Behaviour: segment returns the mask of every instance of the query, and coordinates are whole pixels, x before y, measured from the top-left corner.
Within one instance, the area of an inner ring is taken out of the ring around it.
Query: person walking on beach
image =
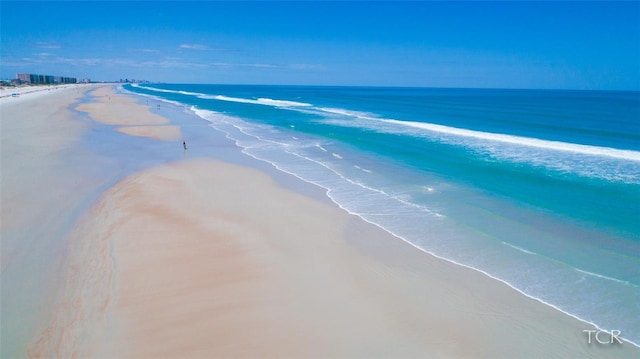
[[[187,146],[185,141],[183,141],[183,146],[184,150],[187,150]]]

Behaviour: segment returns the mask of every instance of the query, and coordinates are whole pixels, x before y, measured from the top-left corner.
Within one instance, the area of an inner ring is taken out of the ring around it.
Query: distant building
[[[32,75],[28,74],[20,73],[15,77],[22,83],[29,83],[31,82],[30,77]]]
[[[17,80],[21,83],[32,84],[74,84],[79,82],[77,78],[46,75],[20,73],[16,75]],[[86,82],[89,82],[88,78],[83,80]]]
[[[128,79],[120,79],[119,82],[122,83],[151,83],[147,80],[144,80]]]
[[[73,83],[77,83],[79,82],[78,79],[69,77],[62,77],[60,82],[59,83],[69,84]]]

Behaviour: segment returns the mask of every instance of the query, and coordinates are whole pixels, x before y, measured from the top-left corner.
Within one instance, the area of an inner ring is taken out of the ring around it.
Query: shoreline
[[[640,349],[640,344],[639,344],[625,337],[623,332],[621,335],[619,330],[608,330],[602,328],[594,322],[567,311],[543,299],[527,293],[505,280],[495,276],[484,270],[457,261],[435,253],[425,249],[407,239],[382,225],[367,219],[358,213],[352,212],[342,206],[339,201],[335,199],[331,196],[330,189],[312,180],[308,180],[294,173],[281,168],[269,160],[263,159],[243,151],[245,155],[259,161],[269,165],[268,171],[282,173],[293,177],[312,186],[322,189],[322,197],[329,200],[331,204],[336,205],[349,214],[357,217],[363,221],[380,229],[392,235],[396,240],[400,240],[420,252],[450,263],[454,265],[469,269],[482,274],[491,279],[506,285],[517,292],[526,297],[534,300],[582,323],[586,326],[592,326],[599,331],[606,333],[618,333],[616,338],[628,344]],[[143,97],[152,96],[143,94],[132,93]],[[199,113],[198,117],[211,121]],[[586,274],[592,275],[592,273],[587,272]],[[220,132],[225,132],[216,128]],[[519,250],[523,250],[516,247],[514,247]],[[578,269],[579,273],[583,271]],[[240,145],[237,146],[242,149]]]
[[[153,304],[162,310],[177,309],[166,295],[156,293],[142,302],[137,301],[146,295],[133,279],[163,284],[151,286],[146,290],[174,285],[154,273],[171,268],[162,258],[174,255],[156,248],[157,254],[146,258],[157,270],[141,269],[125,272],[127,266],[135,269],[143,249],[152,247],[150,240],[161,238],[172,229],[179,234],[166,240],[165,247],[188,251],[176,258],[200,258],[186,267],[170,262],[184,271],[183,285],[196,281],[197,286],[173,293],[183,301],[214,300],[218,294],[207,291],[209,278],[200,273],[223,271],[233,268],[250,273],[246,283],[236,278],[218,285],[218,290],[243,297],[258,287],[262,296],[252,295],[248,298],[269,298],[267,305],[243,304],[254,316],[244,316],[238,312],[229,319],[225,311],[216,311],[206,305],[197,307],[218,319],[226,318],[223,335],[242,322],[266,325],[257,335],[271,333],[271,340],[257,343],[264,351],[248,352],[242,329],[215,348],[205,347],[201,350],[228,348],[227,355],[254,355],[259,352],[267,355],[334,356],[354,355],[487,357],[524,355],[589,356],[634,354],[625,346],[614,348],[588,346],[582,329],[592,329],[563,312],[536,301],[511,287],[462,265],[456,266],[405,243],[382,229],[338,208],[328,196],[324,202],[294,193],[273,177],[273,173],[207,160],[205,154],[196,158],[170,160],[130,174],[103,192],[99,199],[79,222],[69,242],[71,250],[95,250],[85,239],[104,232],[107,246],[94,253],[70,254],[74,266],[96,265],[93,277],[67,277],[70,292],[77,292],[82,304],[104,310],[101,315],[88,314],[84,319],[99,318],[90,338],[83,346],[69,349],[43,342],[33,347],[32,355],[57,353],[74,354],[83,353],[140,356],[152,347],[137,347],[124,333],[148,336],[155,326],[142,330],[139,323],[150,323],[155,313],[144,314],[144,306]],[[262,241],[245,241],[253,236],[220,237],[229,249],[243,242],[244,246],[231,252],[245,253],[232,262],[216,256],[224,265],[216,268],[197,251],[218,255],[204,233],[196,234],[187,249],[180,246],[184,223],[203,227],[202,232],[225,230],[239,234],[269,216],[255,233]],[[301,231],[287,240],[285,235],[272,235],[288,226],[278,214],[286,211],[267,208],[260,213],[258,207],[274,198],[284,198],[295,203],[289,209]],[[78,290],[78,279],[88,285],[101,275],[111,276],[112,283],[93,301]],[[180,347],[191,340],[207,338],[207,329],[217,328],[217,323],[206,322],[198,329],[163,344]],[[325,229],[332,231],[329,243],[321,239],[298,243],[307,236]],[[259,201],[261,190],[236,203],[254,181],[261,183],[259,188],[269,194]],[[194,316],[181,317],[179,311],[164,313],[175,321],[201,323],[204,319]],[[123,237],[143,241],[137,249],[122,251]],[[167,232],[140,235],[139,228],[152,229],[169,225]],[[208,188],[209,182],[228,180],[220,193]],[[101,116],[95,108],[84,106],[79,109],[95,120]],[[141,126],[135,120],[124,123],[107,123],[109,131],[118,130],[112,126]],[[167,200],[157,194],[171,192],[177,187],[185,190]],[[190,208],[202,208],[203,213],[218,213],[213,217],[191,214]],[[311,347],[282,341],[292,335]],[[177,126],[169,119],[161,124],[145,122],[143,126]],[[303,208],[317,210],[324,215],[305,217]],[[60,319],[74,312],[64,305],[58,312]],[[122,344],[123,352],[108,352],[113,344]],[[104,109],[107,117],[127,112]],[[309,302],[324,310],[308,313]],[[126,107],[144,108],[139,101],[131,101]],[[490,343],[496,335],[510,343]],[[531,337],[544,340],[547,347],[541,348]],[[140,113],[140,119],[152,122],[154,117]],[[219,173],[237,173],[232,181]],[[218,227],[208,221],[219,217],[230,221],[219,220]],[[131,208],[136,208],[146,216],[132,215]],[[242,217],[246,212],[256,210],[257,216]],[[346,324],[347,329],[335,329],[334,323]],[[110,232],[123,235],[117,240],[111,239]],[[122,142],[135,143],[137,137],[130,137]],[[306,227],[316,222],[317,230],[311,231]],[[226,197],[223,208],[214,205]],[[297,315],[291,315],[289,308],[298,308]],[[140,190],[151,187],[145,198]],[[62,345],[66,339],[60,338],[52,341]],[[157,210],[148,212],[152,200]],[[118,98],[111,86],[111,98]],[[110,101],[101,101],[106,109]],[[127,228],[136,234],[121,232]],[[91,258],[103,258],[92,264]],[[104,216],[120,217],[119,221]],[[144,220],[137,225],[126,224]],[[199,271],[189,267],[197,264]]]
[[[490,279],[501,283],[516,291],[527,298],[531,299],[551,308],[566,316],[570,317],[596,329],[596,331],[616,336],[616,339],[640,349],[640,344],[633,341],[622,336],[619,330],[607,330],[602,328],[595,323],[563,310],[555,305],[547,302],[542,299],[526,293],[508,282],[493,275],[481,269],[461,263],[449,258],[436,254],[417,245],[379,224],[369,220],[357,213],[354,213],[346,209],[338,202],[331,197],[329,193],[329,189],[321,185],[304,179],[295,174],[276,167],[276,166],[269,162],[245,153],[248,156],[258,161],[264,162],[269,164],[277,171],[296,178],[301,181],[306,183],[311,186],[321,188],[323,192],[323,196],[336,206],[350,215],[358,218],[358,219],[387,233],[395,239],[400,241],[420,252],[456,266],[462,267],[479,273]]]

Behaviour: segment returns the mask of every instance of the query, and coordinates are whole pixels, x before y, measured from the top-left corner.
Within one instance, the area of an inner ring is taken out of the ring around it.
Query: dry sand
[[[1,275],[0,358],[26,357],[26,347],[36,334],[36,327],[46,320],[51,311],[49,289],[56,286],[55,266],[59,256],[64,250],[61,244],[66,233],[71,230],[76,212],[86,199],[87,195],[103,184],[104,178],[96,177],[93,158],[86,152],[77,150],[78,144],[87,128],[87,120],[68,109],[93,85],[75,85],[25,93],[18,97],[0,98],[0,232]]]
[[[7,98],[12,98],[12,100],[25,96],[27,96],[31,99],[33,99],[33,94],[41,92],[43,93],[48,93],[52,91],[59,91],[59,90],[72,88],[74,89],[87,86],[87,84],[59,84],[55,85],[25,85],[14,87],[8,87],[0,86],[0,99]]]
[[[70,250],[54,316],[29,348],[30,356],[67,357],[499,357],[511,358],[524,357],[637,357],[638,351],[629,344],[614,346],[588,345],[584,331],[592,327],[522,295],[509,287],[482,274],[429,256],[329,203],[289,191],[261,171],[206,159],[180,161],[133,174],[106,191],[76,225],[67,242]],[[109,102],[110,90],[105,88],[101,106],[83,105],[93,119],[123,116],[121,101]],[[132,101],[127,106],[144,125],[159,122],[145,107]],[[134,120],[126,125],[137,126]]]

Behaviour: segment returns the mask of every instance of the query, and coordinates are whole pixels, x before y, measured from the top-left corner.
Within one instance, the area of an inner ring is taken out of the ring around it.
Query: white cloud
[[[31,57],[25,57],[18,59],[2,58],[3,65],[24,68],[45,65],[57,65],[91,67],[106,67],[128,69],[190,69],[194,70],[203,69],[228,69],[262,71],[269,72],[274,71],[293,70],[302,71],[306,70],[311,71],[324,69],[324,66],[311,64],[284,64],[262,63],[207,62],[177,57],[169,56],[163,56],[156,59],[139,59],[124,57],[101,58],[99,57],[66,57],[46,52],[31,54]]]
[[[208,46],[199,44],[181,44],[179,47],[182,49],[196,50],[200,51],[207,50],[210,48]]]
[[[288,66],[290,69],[297,70],[323,70],[327,68],[323,65],[317,64],[292,64]]]
[[[22,58],[22,64],[61,64],[75,66],[111,66],[137,68],[180,68],[184,69],[193,68],[202,68],[207,67],[207,65],[199,63],[181,61],[179,58],[165,58],[164,60],[152,61],[140,61],[132,59],[122,58],[73,58],[54,56],[50,54],[36,54],[36,58]],[[7,62],[3,58],[3,64]]]
[[[282,66],[271,64],[265,64],[256,63],[252,64],[240,64],[239,66],[255,68],[279,68]]]
[[[38,42],[34,45],[37,47],[43,49],[61,49],[62,47],[62,46],[54,42]]]
[[[270,69],[284,69],[304,71],[317,71],[326,70],[326,66],[319,64],[284,64],[254,63],[238,63],[220,62],[207,64],[210,66],[222,68],[247,68]]]
[[[235,67],[240,68],[256,68],[273,69],[282,68],[282,66],[274,64],[252,63],[225,63],[218,62],[214,63],[209,63],[209,65],[214,67],[229,68]]]
[[[158,53],[161,51],[154,49],[147,49],[143,48],[141,49],[130,49],[129,51],[133,52],[150,53]]]

